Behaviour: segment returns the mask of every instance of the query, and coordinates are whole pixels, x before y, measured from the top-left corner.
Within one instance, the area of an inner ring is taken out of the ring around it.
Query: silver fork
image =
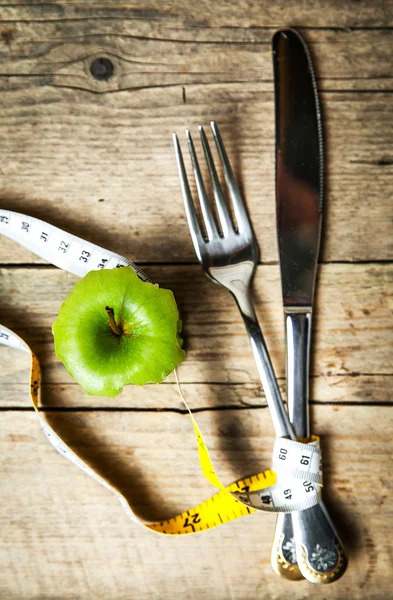
[[[213,120],[210,125],[221,162],[236,222],[235,228],[225,202],[224,195],[216,170],[208,141],[203,127],[199,126],[201,141],[211,181],[218,218],[219,230],[211,210],[190,131],[186,131],[188,143],[205,232],[201,230],[189,185],[177,134],[173,135],[175,150],[186,214],[194,248],[199,261],[207,276],[214,282],[229,290],[236,301],[245,324],[277,436],[296,439],[281,397],[277,382],[263,336],[257,319],[251,294],[251,283],[258,263],[259,253],[255,237],[217,125]]]

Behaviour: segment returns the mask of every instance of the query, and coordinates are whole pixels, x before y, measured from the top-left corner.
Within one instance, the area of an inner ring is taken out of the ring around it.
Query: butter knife
[[[276,137],[276,197],[277,229],[286,336],[288,413],[297,438],[306,439],[310,437],[308,395],[310,340],[313,301],[321,232],[323,188],[323,145],[320,108],[311,60],[306,46],[300,35],[294,29],[286,28],[275,32],[272,42],[275,90]],[[289,579],[299,579],[303,577],[314,583],[330,583],[340,578],[346,570],[347,558],[337,533],[324,505],[321,501],[318,505],[304,511],[278,516],[272,554],[272,566],[277,573]]]

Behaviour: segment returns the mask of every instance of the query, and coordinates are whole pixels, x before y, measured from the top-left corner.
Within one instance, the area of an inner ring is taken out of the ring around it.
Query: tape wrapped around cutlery
[[[199,505],[166,521],[152,523],[143,521],[136,515],[128,501],[110,481],[100,475],[84,461],[68,446],[48,423],[45,412],[40,411],[41,387],[41,373],[39,361],[27,343],[5,326],[0,325],[0,343],[31,354],[30,396],[45,435],[57,451],[113,493],[119,500],[126,514],[131,520],[159,533],[171,535],[180,535],[206,530],[257,511],[268,512],[289,512],[307,509],[319,502],[322,483],[320,446],[318,438],[314,436],[311,442],[307,444],[281,438],[275,439],[272,462],[272,468],[253,476],[242,479],[228,486],[222,484],[214,468],[200,430],[184,398],[176,375],[179,393],[191,417],[197,441],[201,469],[208,481],[219,490],[213,497]],[[131,266],[142,280],[148,281],[148,277],[133,263],[122,257],[67,233],[40,220],[10,211],[0,210],[0,233],[17,242],[53,264],[78,276],[83,276],[91,270]]]

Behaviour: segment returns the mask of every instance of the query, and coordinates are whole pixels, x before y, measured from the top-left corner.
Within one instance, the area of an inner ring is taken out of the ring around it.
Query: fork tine
[[[186,133],[191,159],[200,203],[205,227],[208,239],[212,240],[216,229],[213,215],[210,208],[209,201],[204,184],[191,134],[187,128]]]
[[[180,145],[179,143],[178,136],[174,132],[173,137],[174,145],[182,193],[184,202],[186,215],[191,236],[195,251],[199,261],[202,262],[201,249],[205,243],[201,232],[188,182]]]
[[[244,205],[239,189],[236,182],[230,162],[223,143],[219,129],[215,121],[211,121],[210,124],[216,145],[223,167],[224,175],[231,199],[239,231],[243,231],[247,228],[250,229],[250,224],[247,212]]]
[[[218,215],[223,236],[226,237],[230,231],[233,231],[233,225],[228,212],[227,206],[226,206],[222,190],[214,163],[210,148],[206,135],[202,126],[200,124],[199,128],[201,140],[210,176],[212,184],[215,201],[217,207]]]

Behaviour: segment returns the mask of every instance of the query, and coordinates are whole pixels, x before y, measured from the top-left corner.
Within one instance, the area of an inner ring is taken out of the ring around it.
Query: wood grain
[[[218,121],[251,215],[264,263],[277,262],[275,222],[273,94],[263,93],[251,85],[209,86],[192,87],[184,105],[181,88],[146,93],[128,94],[91,95],[77,90],[58,90],[35,82],[28,89],[20,78],[4,87],[2,118],[0,122],[1,136],[5,140],[0,149],[1,179],[0,203],[3,207],[35,216],[139,262],[196,262],[185,219],[171,138],[172,131],[182,132],[188,125],[195,133],[199,122],[207,124],[212,117]],[[393,182],[392,137],[392,94],[333,93],[324,99],[327,146],[327,180],[323,261],[391,260],[393,256],[391,229],[392,213],[389,191]],[[0,264],[42,262],[29,252],[2,240],[0,248]]]
[[[43,383],[43,406],[69,410],[74,408],[85,409],[94,408],[98,410],[113,409],[157,411],[163,410],[185,412],[184,406],[180,399],[172,375],[167,382],[159,385],[148,385],[141,388],[134,386],[126,387],[120,396],[114,400],[103,397],[86,396],[75,382]],[[360,405],[379,404],[391,405],[392,397],[393,375],[331,375],[312,377],[310,383],[311,405],[323,403],[332,405],[349,404],[361,410]],[[182,389],[188,403],[195,410],[259,407],[266,406],[266,400],[260,383],[223,383],[212,382],[208,383],[182,383]],[[20,357],[13,354],[10,358],[18,363],[18,370],[27,376],[25,383],[14,383],[10,376],[5,376],[0,389],[0,408],[17,408],[29,409],[31,404],[28,392],[28,355]],[[281,377],[278,382],[284,399],[286,394],[286,381]],[[1,349],[0,360],[1,368],[8,365]]]
[[[323,111],[326,161],[324,235],[314,323],[311,391],[312,427],[322,436],[325,478],[324,496],[350,553],[350,568],[341,581],[325,587],[288,583],[272,573],[269,556],[275,517],[252,516],[202,535],[168,540],[130,524],[113,497],[57,454],[44,439],[28,397],[29,356],[0,348],[0,470],[3,484],[0,514],[0,597],[8,600],[85,599],[280,600],[284,597],[325,599],[386,600],[393,597],[391,523],[392,515],[392,304],[393,77],[393,0],[320,0],[308,2],[173,0],[169,3],[148,0],[142,4],[105,0],[36,2],[16,0],[0,5],[0,207],[30,214],[140,262],[155,281],[174,290],[185,324],[186,360],[179,369],[184,391],[196,415],[221,476],[226,481],[268,467],[274,432],[239,313],[226,292],[208,283],[197,264],[185,220],[171,140],[172,132],[217,119],[250,212],[262,255],[255,283],[257,309],[284,397],[286,392],[283,325],[275,227],[274,161],[274,106],[270,37],[280,25],[296,26],[307,41],[314,60]],[[146,518],[169,516],[207,498],[213,492],[199,470],[191,423],[176,393],[173,376],[160,386],[128,387],[116,400],[85,396],[54,355],[50,326],[76,278],[51,267],[10,241],[0,237],[0,322],[25,337],[43,363],[43,403],[50,421],[76,450],[123,489]],[[100,82],[90,74],[93,60],[107,57],[115,67],[112,78]]]
[[[171,133],[215,119],[219,122],[252,217],[264,263],[277,261],[275,234],[273,82],[270,40],[275,27],[285,22],[284,10],[251,8],[244,1],[225,9],[225,2],[218,6],[216,19],[207,7],[202,20],[191,4],[183,2],[167,10],[157,7],[146,9],[93,4],[87,13],[80,4],[37,6],[6,6],[0,14],[0,47],[2,100],[0,164],[1,206],[38,216],[103,245],[142,262],[196,261],[184,219],[178,179],[171,142]],[[327,154],[326,234],[322,257],[324,261],[393,259],[390,190],[393,178],[392,133],[392,103],[393,31],[387,27],[391,3],[374,3],[371,19],[366,3],[356,3],[356,14],[334,2],[329,3],[336,24],[317,29],[310,14],[305,34],[315,59],[324,112]],[[0,264],[41,262],[32,255],[5,242],[0,246]],[[109,81],[98,81],[90,74],[90,65],[96,57],[109,57],[115,68],[114,75]],[[287,9],[295,25],[301,14],[290,2]],[[344,17],[355,20],[352,26],[344,25]],[[384,22],[375,30],[383,12]]]
[[[336,393],[345,402],[371,401],[382,402],[388,397],[393,373],[392,355],[393,337],[392,319],[393,299],[393,272],[390,265],[331,265],[321,265],[317,297],[312,374],[312,398],[319,401],[333,401]],[[244,400],[257,393],[256,403],[261,404],[259,380],[246,333],[237,308],[227,292],[214,286],[206,279],[199,266],[147,267],[151,279],[174,291],[184,322],[187,358],[180,368],[180,379],[186,383],[234,384],[227,401],[220,399],[226,396],[215,387],[206,394],[208,386],[201,388],[194,406],[206,406],[217,395],[213,403],[242,405],[243,388],[235,384],[252,384]],[[27,268],[0,269],[0,303],[2,307],[1,323],[17,331],[32,346],[42,362],[45,383],[49,384],[47,403],[58,405],[73,397],[72,405],[96,406],[105,403],[126,406],[171,407],[178,402],[172,386],[139,390],[132,385],[116,401],[86,397],[72,382],[61,363],[55,358],[51,328],[62,301],[66,298],[78,278],[54,268],[36,270]],[[279,270],[276,265],[259,267],[255,282],[257,309],[278,376],[283,379],[285,375],[284,339]],[[0,404],[14,406],[21,386],[28,383],[28,359],[16,358],[16,351],[4,347],[1,351],[2,380],[6,387],[0,391]]]
[[[2,35],[8,43],[3,43],[0,54],[2,64],[1,73],[8,76],[44,76],[48,86],[77,89],[101,93],[173,86],[208,85],[238,82],[264,84],[264,89],[273,90],[273,80],[271,54],[271,39],[276,28],[252,28],[219,26],[199,28],[169,28],[165,31],[151,21],[119,20],[113,21],[109,18],[89,21],[88,25],[77,25],[74,20],[34,22],[19,22],[4,24]],[[307,29],[302,32],[316,58],[319,87],[323,90],[367,89],[392,90],[392,57],[393,35],[391,29],[333,29],[327,30]],[[114,75],[106,80],[96,80],[89,69],[96,56],[107,56],[114,64]],[[367,52],[372,45],[373,53]],[[358,72],[352,73],[355,65]]]
[[[345,3],[335,0],[318,1],[310,5],[300,4],[295,0],[289,0],[284,3],[271,4],[264,1],[249,4],[246,0],[240,0],[235,3],[229,3],[225,0],[219,0],[213,5],[207,0],[203,0],[196,6],[192,0],[178,0],[165,7],[159,0],[149,0],[149,3],[142,6],[117,1],[109,3],[103,0],[90,0],[87,4],[77,0],[65,0],[60,3],[54,2],[43,5],[29,4],[22,0],[15,0],[2,8],[2,20],[9,22],[30,22],[37,23],[51,21],[59,23],[70,20],[83,27],[83,20],[89,22],[98,19],[120,21],[131,20],[136,26],[145,24],[150,28],[155,26],[165,31],[172,27],[188,30],[190,35],[202,29],[222,27],[249,29],[256,28],[277,27],[290,23],[295,27],[352,28],[392,27],[393,23],[393,6],[391,0],[376,0],[371,4],[366,0],[361,0]]]
[[[3,567],[0,588],[1,597],[12,599],[67,598],[171,598],[175,596],[183,599],[279,599],[288,594],[293,598],[373,599],[380,600],[392,597],[391,542],[385,526],[392,517],[392,412],[390,408],[364,407],[356,412],[356,426],[353,407],[317,407],[313,410],[315,426],[322,436],[324,452],[325,496],[351,554],[350,568],[344,578],[331,586],[313,586],[305,581],[295,584],[278,579],[271,571],[269,555],[275,516],[251,516],[201,535],[171,540],[145,531],[128,521],[113,496],[56,453],[44,439],[35,414],[8,412],[3,414],[0,455],[7,458],[3,465],[0,554]],[[187,416],[174,414],[106,413],[49,415],[53,422],[75,449],[121,487],[133,500],[145,517],[168,517],[211,496],[212,489],[200,473],[191,422]],[[225,482],[268,465],[273,437],[267,410],[252,410],[201,413],[198,419],[218,470]]]

